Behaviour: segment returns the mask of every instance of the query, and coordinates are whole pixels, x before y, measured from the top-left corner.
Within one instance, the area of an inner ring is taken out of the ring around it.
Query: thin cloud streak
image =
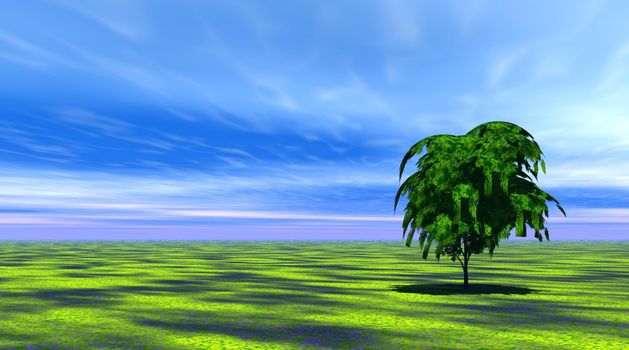
[[[12,50],[12,54],[3,53],[4,57],[17,63],[38,68],[42,68],[54,64],[71,65],[71,61],[53,52],[48,50],[43,46],[38,45],[17,36],[4,32],[0,32],[0,42],[10,46]]]
[[[198,210],[179,210],[177,211],[163,211],[162,213],[166,215],[171,215],[183,217],[192,217],[211,218],[215,217],[224,218],[262,219],[297,219],[320,220],[345,221],[380,221],[399,221],[399,218],[392,217],[372,216],[353,216],[331,215],[314,215],[290,213],[255,212],[239,211],[220,211]]]
[[[116,34],[128,39],[136,41],[142,39],[147,35],[148,27],[145,13],[148,9],[144,7],[143,1],[136,1],[132,2],[116,0],[110,0],[105,4],[98,1],[88,1],[86,0],[79,2],[60,0],[53,0],[58,4],[87,18]]]

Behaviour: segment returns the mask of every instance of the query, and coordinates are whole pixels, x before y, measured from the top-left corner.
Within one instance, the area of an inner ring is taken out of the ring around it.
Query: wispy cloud
[[[43,68],[50,66],[51,64],[56,65],[60,64],[65,65],[70,65],[73,63],[63,56],[47,49],[43,45],[38,45],[21,37],[5,32],[0,32],[0,43],[3,43],[11,49],[11,53],[0,52],[0,57],[2,57],[13,62],[25,65],[30,67]]]
[[[52,160],[49,155],[65,158],[77,157],[76,151],[85,148],[76,142],[59,137],[45,134],[45,130],[36,127],[11,124],[7,122],[0,122],[0,141],[4,141],[17,146],[28,152],[32,152],[36,154],[40,154],[41,159],[45,159]],[[3,150],[4,152],[23,155],[29,154],[7,150]],[[50,140],[43,141],[41,137],[46,137]]]
[[[16,63],[27,66],[33,68],[42,69],[46,64],[39,60],[13,54],[4,52],[0,52],[0,58],[4,59],[4,60]]]
[[[595,89],[595,91],[600,92],[605,90],[609,90],[613,88],[620,88],[629,89],[629,40],[628,40],[617,47],[615,51],[614,50],[606,63],[602,77]]]
[[[320,88],[315,92],[318,99],[331,109],[337,113],[344,113],[351,116],[346,120],[345,127],[349,126],[353,123],[363,124],[366,118],[372,118],[376,115],[381,115],[383,119],[393,118],[395,114],[392,107],[385,96],[382,95],[369,86],[360,75],[350,68],[346,72],[347,76],[347,80],[342,84]],[[339,114],[328,114],[328,118],[335,116]],[[353,102],[350,104],[346,103],[349,101]]]
[[[541,186],[552,187],[575,187],[590,188],[600,186],[614,186],[622,188],[629,187],[629,164],[612,162],[588,161],[587,165],[580,161],[574,162],[566,162],[562,164],[552,164],[548,165],[547,174],[542,174],[538,176]]]
[[[78,223],[77,221],[67,220],[63,220],[58,218],[50,217],[46,217],[27,215],[12,215],[0,214],[0,225],[73,225]]]
[[[232,167],[241,168],[249,168],[249,166],[248,165],[233,158],[221,156],[216,157],[224,161]]]
[[[547,222],[558,223],[629,223],[629,208],[571,208],[568,213],[567,217],[560,216],[558,217],[548,217]]]
[[[264,101],[271,104],[290,111],[302,111],[298,104],[286,89],[282,88],[279,84],[270,80],[259,77],[250,76],[250,79],[254,82],[255,90],[259,97]]]
[[[151,147],[153,152],[170,151],[181,147],[190,146],[199,146],[208,147],[208,145],[194,138],[187,138],[154,130],[150,128],[138,127],[137,125],[123,119],[96,113],[88,110],[72,107],[66,107],[52,110],[57,120],[64,124],[68,125],[77,131],[92,137],[102,137],[104,136],[132,143]],[[152,137],[148,135],[146,131],[153,131],[159,137]]]
[[[456,16],[463,35],[466,36],[470,33],[482,17],[485,12],[487,5],[487,0],[462,0],[454,2],[452,8]]]
[[[564,54],[558,54],[541,54],[534,69],[531,79],[536,82],[543,81],[548,79],[563,78],[567,77],[571,72],[574,59]]]
[[[493,88],[499,86],[514,68],[518,62],[523,56],[527,50],[524,48],[520,48],[504,53],[500,54],[492,58],[492,61],[488,68],[488,74],[487,78],[489,86]]]
[[[362,216],[340,215],[316,215],[293,213],[264,212],[248,211],[220,211],[216,210],[212,211],[204,210],[174,210],[170,211],[163,211],[162,214],[185,217],[197,217],[210,218],[214,217],[221,218],[263,219],[276,219],[305,220],[303,219],[312,220],[349,221],[362,221],[366,222],[373,221],[400,221],[400,219],[390,216]]]
[[[394,44],[408,46],[418,46],[421,34],[421,25],[422,21],[418,13],[417,2],[404,0],[390,0],[381,2],[384,11],[382,12],[385,18],[385,26],[390,33],[389,38],[390,42]]]
[[[53,111],[56,115],[58,120],[83,128],[96,131],[109,136],[117,136],[128,132],[134,128],[134,125],[128,122],[115,118],[94,113],[94,112],[82,109],[69,107],[71,108],[58,109]]]
[[[144,39],[150,32],[149,20],[147,15],[148,9],[144,7],[145,3],[141,1],[130,2],[121,0],[111,0],[105,3],[96,0],[88,0],[79,2],[60,0],[55,0],[56,3],[61,5],[70,10],[82,15],[114,33],[115,33],[127,39],[136,40]]]
[[[327,101],[336,100],[346,95],[355,93],[359,93],[362,91],[363,87],[359,85],[349,85],[351,86],[346,86],[332,87],[320,89],[317,93],[319,99],[323,101]]]
[[[223,153],[241,156],[260,162],[260,161],[261,160],[254,156],[250,153],[242,149],[236,148],[223,147],[211,146],[207,146],[207,147],[212,149],[217,150]]]
[[[74,68],[80,71],[107,77],[108,78],[114,77],[120,80],[131,84],[143,90],[170,100],[174,99],[172,90],[176,91],[176,88],[171,90],[171,85],[179,86],[181,83],[173,84],[172,77],[168,74],[168,70],[158,65],[153,64],[147,57],[125,50],[123,54],[113,56],[108,53],[99,53],[98,51],[83,47],[61,37],[51,35],[50,37],[58,44],[76,56],[74,64]]]

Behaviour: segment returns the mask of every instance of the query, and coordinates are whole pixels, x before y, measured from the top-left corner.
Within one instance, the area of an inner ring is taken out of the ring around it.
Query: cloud
[[[627,40],[618,48],[613,58],[614,61],[619,62],[623,62],[629,59],[629,40]]]
[[[36,169],[29,171],[0,168],[0,207],[14,209],[10,212],[0,213],[0,227],[45,227],[52,230],[64,227],[79,227],[99,229],[173,229],[192,227],[209,230],[225,228],[250,227],[292,231],[325,229],[324,225],[334,225],[327,228],[341,231],[358,230],[359,225],[387,225],[402,222],[403,212],[392,213],[393,195],[399,184],[397,180],[397,163],[364,165],[365,160],[340,167],[336,164],[279,164],[271,171],[245,174],[237,176],[220,173],[182,172],[164,176],[122,173],[118,174],[97,172],[55,171]],[[553,224],[581,224],[586,223],[621,224],[629,222],[629,208],[572,208],[562,203],[568,212],[568,219],[553,214],[548,221]],[[390,167],[390,173],[382,172]],[[381,210],[386,205],[390,210]]]
[[[159,153],[192,146],[197,147],[208,147],[208,145],[198,139],[192,138],[188,138],[145,127],[141,128],[134,124],[119,118],[104,115],[80,108],[68,107],[52,110],[56,119],[64,124],[69,125],[78,131],[92,137],[98,137],[105,136],[124,141],[152,147],[148,152]],[[155,133],[158,137],[152,137],[148,135],[150,132]]]
[[[36,155],[31,152],[22,152],[4,149],[0,149],[0,153],[8,154],[12,155],[16,155],[20,157],[24,157],[28,159],[34,160],[38,160],[48,162],[60,163],[71,164],[72,162],[71,160],[64,158],[57,158],[49,156],[44,156]]]
[[[264,79],[257,77],[250,76],[254,83],[256,93],[261,100],[289,111],[302,111],[302,110],[297,103],[284,88],[281,87],[276,83],[268,79]]]
[[[31,68],[35,68],[40,69],[46,66],[46,63],[39,60],[26,57],[12,54],[4,52],[0,52],[0,58],[12,62],[27,66]]]
[[[191,122],[196,122],[200,120],[201,118],[185,112],[173,109],[174,108],[165,107],[167,108],[163,108],[172,115],[182,120],[188,121]]]
[[[236,148],[222,147],[212,146],[208,145],[207,147],[224,153],[242,156],[257,161],[255,162],[260,162],[261,160],[250,153],[242,149]]]
[[[223,211],[215,210],[211,211],[205,210],[172,210],[162,212],[163,214],[181,217],[191,217],[214,218],[212,217],[225,218],[254,219],[267,219],[302,220],[306,219],[309,220],[344,221],[360,221],[365,222],[376,221],[380,222],[387,221],[400,221],[400,219],[392,216],[361,216],[339,215],[317,215],[293,213],[264,212],[248,211]]]
[[[542,45],[534,52],[535,56],[530,59],[530,72],[528,75],[528,79],[524,85],[529,86],[533,86],[540,84],[557,83],[570,78],[573,71],[573,67],[575,63],[576,57],[565,51],[555,51],[558,49],[549,46],[551,45]]]
[[[73,225],[79,223],[76,221],[61,220],[56,218],[45,217],[28,215],[12,215],[0,214],[0,225]]]
[[[94,130],[108,136],[118,136],[132,130],[135,126],[132,124],[121,120],[117,118],[101,115],[84,109],[68,107],[69,108],[57,109],[52,111],[60,121],[74,125],[83,129]]]
[[[320,116],[319,118],[325,118],[328,123],[332,118],[337,119],[335,123],[338,127],[353,128],[355,129],[357,124],[362,124],[369,118],[375,118],[380,120],[374,120],[374,125],[395,117],[395,114],[392,107],[385,96],[375,90],[368,85],[363,78],[350,67],[346,71],[348,78],[344,83],[334,86],[330,86],[317,89],[315,94],[321,102],[324,102],[323,107],[319,106],[312,107],[315,109],[323,109],[328,113]],[[341,112],[345,117],[338,117]],[[339,121],[345,122],[340,125]]]
[[[108,74],[113,74],[123,81],[125,81],[163,98],[173,99],[173,95],[169,82],[162,73],[159,68],[152,67],[147,61],[140,58],[135,60],[139,62],[124,61],[100,55],[83,53],[85,57],[100,69]]]
[[[317,95],[320,100],[325,101],[337,100],[341,98],[346,95],[351,94],[358,93],[362,92],[363,88],[364,87],[356,85],[354,86],[344,86],[323,88],[318,90]]]
[[[618,46],[614,52],[610,56],[604,69],[603,75],[595,89],[598,92],[603,92],[609,90],[622,88],[627,89],[629,84],[626,84],[629,80],[624,78],[629,77],[629,41],[626,41]]]
[[[146,38],[150,32],[149,19],[147,15],[148,11],[143,2],[139,1],[110,0],[106,2],[95,0],[84,0],[79,2],[73,1],[55,0],[56,3],[91,20],[114,33],[128,39],[136,41]]]
[[[548,222],[556,223],[599,223],[604,224],[629,223],[629,208],[572,208],[566,209],[567,217],[562,215],[554,217],[552,216],[547,219]]]
[[[17,124],[13,124],[6,122],[0,122],[0,140],[4,141],[19,147],[31,153],[27,153],[11,150],[1,150],[2,152],[24,156],[37,159],[42,159],[54,161],[59,159],[49,157],[54,156],[64,158],[73,158],[77,157],[77,151],[84,149],[84,147],[76,142],[59,137],[47,135],[46,130],[36,127]],[[48,140],[41,140],[44,136]],[[39,157],[33,154],[32,153],[39,154]]]
[[[591,188],[607,186],[612,186],[622,188],[629,187],[629,164],[624,164],[604,163],[592,161],[588,161],[586,165],[581,165],[585,162],[574,162],[559,164],[548,164],[547,160],[547,173],[538,175],[540,187],[547,187],[551,188],[556,187],[574,187]]]
[[[470,32],[483,16],[486,10],[487,1],[483,0],[459,0],[453,3],[452,9],[457,19],[463,35],[465,36]]]
[[[420,25],[421,21],[417,11],[416,2],[404,0],[389,0],[381,2],[384,11],[382,13],[385,18],[385,23],[384,27],[388,30],[390,34],[388,38],[390,42],[397,45],[416,47],[419,42],[421,31]]]
[[[616,104],[605,101],[605,97],[592,96],[589,100],[570,103],[562,102],[539,106],[538,110],[528,111],[524,110],[520,112],[522,119],[528,120],[528,124],[537,124],[536,128],[529,128],[541,146],[546,145],[550,152],[568,158],[579,155],[579,158],[588,158],[596,162],[600,155],[596,153],[597,148],[614,144],[623,145],[629,134],[629,114],[626,109],[626,101]],[[618,158],[619,164],[625,163],[624,159]],[[543,120],[543,124],[535,123]]]
[[[0,207],[8,208],[60,210],[79,212],[83,210],[153,210],[157,208],[194,208],[200,210],[269,210],[296,206],[306,208],[304,198],[325,198],[328,188],[365,188],[373,184],[397,185],[396,169],[392,169],[389,176],[382,176],[381,169],[351,165],[350,170],[340,171],[338,165],[331,164],[326,166],[289,164],[278,163],[276,167],[269,163],[266,170],[255,175],[251,172],[236,176],[220,173],[208,173],[173,170],[169,175],[153,176],[142,175],[106,174],[99,172],[70,172],[66,174],[59,174],[41,169],[28,171],[5,168],[0,172],[0,191],[4,194],[0,201]]]
[[[312,174],[274,176],[270,174],[259,177],[197,174],[177,175],[172,178],[106,174],[98,172],[65,172],[61,173],[39,170],[29,173],[9,171],[4,170],[0,174],[0,190],[3,194],[0,204],[4,208],[13,208],[18,211],[7,214],[1,222],[8,224],[29,224],[78,222],[82,225],[118,225],[117,220],[126,221],[125,226],[140,221],[186,220],[192,218],[218,218],[359,221],[389,221],[394,219],[376,216],[346,215],[320,215],[309,213],[273,211],[280,202],[288,205],[318,188],[325,188],[330,181],[339,185],[361,185],[355,179],[347,179],[344,173],[342,179],[324,178],[319,173],[317,181],[311,178]],[[36,214],[18,212],[25,209],[37,210]],[[286,172],[282,169],[278,169],[277,174]],[[268,194],[275,193],[275,197]]]
[[[239,168],[249,168],[249,166],[248,165],[233,158],[228,157],[218,156],[217,158],[222,160],[224,161],[232,167]]]
[[[174,97],[173,91],[178,91],[177,89],[181,83],[182,78],[159,65],[154,64],[145,57],[138,54],[130,54],[125,50],[125,55],[121,54],[114,56],[98,53],[91,47],[84,47],[73,43],[61,37],[50,35],[52,39],[78,56],[73,64],[73,68],[79,71],[103,76],[109,79],[113,76],[134,86],[163,98],[172,100]],[[116,49],[120,48],[116,46],[112,47]],[[126,59],[120,59],[126,55]],[[177,84],[173,80],[178,80]]]
[[[0,52],[0,56],[10,61],[31,67],[40,68],[48,67],[52,64],[72,65],[72,62],[66,58],[55,53],[43,47],[18,36],[4,32],[0,32],[0,43],[3,43],[11,48],[11,53]]]
[[[494,88],[500,85],[513,69],[518,62],[523,56],[527,49],[523,48],[512,50],[512,51],[501,54],[492,58],[492,63],[488,66],[487,80],[490,87]]]

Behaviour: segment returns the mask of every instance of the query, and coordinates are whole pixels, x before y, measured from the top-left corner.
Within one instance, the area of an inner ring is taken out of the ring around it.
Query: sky
[[[276,1],[155,1],[5,1],[0,6],[0,240],[114,239],[291,240],[398,240],[402,243],[403,202],[393,211],[400,161],[408,149],[420,139],[433,134],[463,134],[479,124],[496,120],[513,122],[531,133],[544,152],[547,174],[540,174],[538,186],[558,199],[567,212],[566,218],[548,201],[550,240],[625,240],[629,238],[629,26],[629,1]],[[413,158],[402,179],[415,172]],[[527,237],[508,240],[536,240],[530,230]]]

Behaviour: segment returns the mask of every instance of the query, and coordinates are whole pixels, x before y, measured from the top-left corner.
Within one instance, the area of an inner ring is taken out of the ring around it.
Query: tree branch
[[[469,255],[467,241],[467,233],[463,239],[463,243],[464,247],[463,252],[463,256],[466,263],[467,263],[468,259],[469,259]]]
[[[457,259],[457,261],[458,259],[461,265],[463,269],[464,266],[463,263],[459,257],[459,255],[455,255],[455,256]]]

